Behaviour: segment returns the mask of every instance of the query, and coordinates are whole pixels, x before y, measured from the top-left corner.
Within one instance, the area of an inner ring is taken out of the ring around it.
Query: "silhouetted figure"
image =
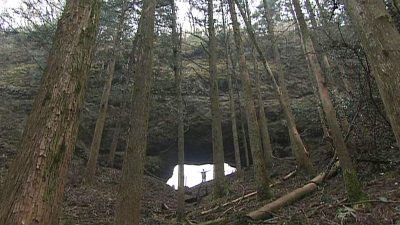
[[[206,173],[208,172],[203,169],[201,172],[202,178],[202,183],[205,182],[206,182]]]

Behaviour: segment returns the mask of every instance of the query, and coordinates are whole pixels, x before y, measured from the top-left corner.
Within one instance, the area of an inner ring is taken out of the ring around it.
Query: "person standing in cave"
[[[200,192],[203,185],[206,181],[206,173],[210,171],[208,170],[209,171],[205,171],[203,168],[202,171],[200,171],[202,177],[202,181],[198,190],[197,197],[199,200],[200,196]],[[205,193],[206,191],[205,195],[208,195],[208,189],[206,185],[205,188]]]
[[[202,178],[202,183],[206,182],[206,173],[209,172],[204,170],[204,168],[201,172]]]

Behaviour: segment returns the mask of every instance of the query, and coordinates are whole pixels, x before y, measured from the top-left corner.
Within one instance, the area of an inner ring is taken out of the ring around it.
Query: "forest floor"
[[[191,203],[186,203],[186,224],[199,224],[218,219],[225,219],[224,224],[286,224],[290,225],[345,224],[375,225],[386,224],[400,225],[400,169],[382,172],[375,168],[371,171],[371,164],[359,165],[360,177],[363,184],[363,188],[369,197],[368,203],[369,207],[353,208],[348,204],[340,171],[334,176],[318,187],[317,190],[302,199],[275,212],[269,218],[259,221],[250,221],[244,216],[249,212],[254,211],[270,201],[258,201],[256,195],[244,196],[255,191],[254,180],[251,169],[245,170],[243,179],[237,179],[235,173],[226,177],[229,183],[229,193],[224,197],[216,201],[212,200],[212,182],[208,182],[186,190],[186,197]],[[119,170],[108,168],[99,168],[97,172],[97,180],[94,186],[90,187],[80,185],[80,172],[82,168],[76,166],[71,170],[69,181],[67,185],[63,213],[61,217],[62,225],[112,225],[113,221],[120,174]],[[142,208],[142,224],[152,225],[165,224],[175,224],[176,191],[162,180],[149,176],[145,176],[144,194]],[[298,172],[286,180],[281,179],[296,169],[294,161],[286,160],[279,160],[275,164],[272,174],[272,183],[277,183],[273,188],[274,199],[308,183],[309,178]]]

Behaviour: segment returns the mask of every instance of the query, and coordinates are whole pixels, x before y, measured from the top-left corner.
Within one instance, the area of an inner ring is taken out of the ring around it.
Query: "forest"
[[[374,225],[400,225],[400,0],[27,0],[2,0],[0,7],[0,225],[220,225],[224,224],[335,225],[351,224]],[[202,170],[202,183],[188,188],[186,180],[197,175],[184,169],[186,165],[198,165],[213,164],[211,171]],[[170,187],[166,182],[173,174],[176,166],[177,184]],[[235,168],[235,172],[226,176],[225,164]],[[206,172],[213,180],[205,180]]]

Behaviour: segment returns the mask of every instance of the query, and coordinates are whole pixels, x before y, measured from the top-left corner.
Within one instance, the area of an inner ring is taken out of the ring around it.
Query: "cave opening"
[[[192,187],[202,183],[202,173],[203,171],[206,175],[206,182],[209,181],[213,180],[213,164],[207,164],[197,165],[185,164],[184,167],[184,175],[185,173],[184,185],[187,187]],[[178,188],[178,165],[175,165],[172,176],[168,179],[167,184],[171,186],[176,189]],[[235,172],[236,168],[230,166],[229,164],[225,163],[224,165],[224,169],[225,175],[228,175]]]

